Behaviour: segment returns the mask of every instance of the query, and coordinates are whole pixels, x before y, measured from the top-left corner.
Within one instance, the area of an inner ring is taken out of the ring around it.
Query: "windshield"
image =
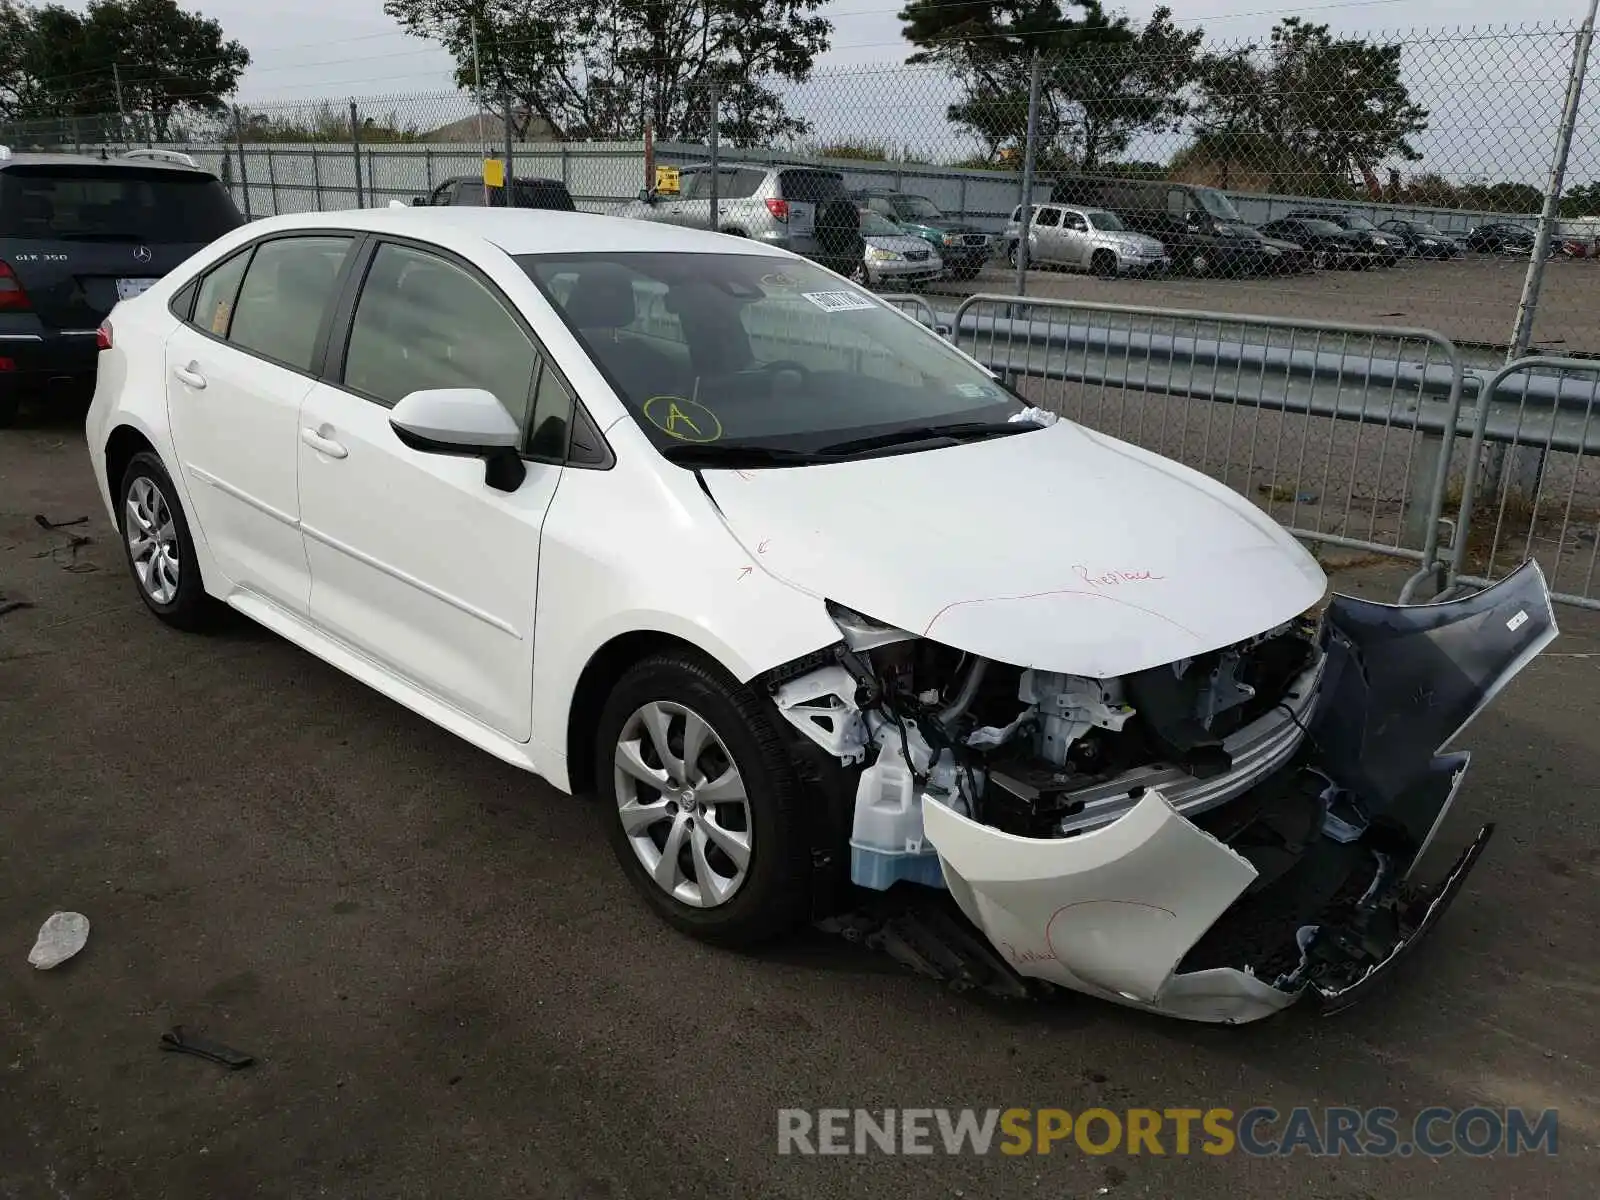
[[[1348,228],[1366,230],[1375,230],[1376,226],[1366,217],[1356,214],[1348,214],[1345,218]]]
[[[1226,195],[1213,188],[1195,188],[1195,193],[1202,208],[1210,215],[1229,222],[1242,222],[1243,218]]]
[[[1300,228],[1309,233],[1321,236],[1337,236],[1342,232],[1339,226],[1329,221],[1317,219],[1303,219],[1296,223]]]
[[[905,232],[901,226],[878,213],[863,209],[861,216],[860,231],[863,236],[904,236]]]
[[[0,236],[61,240],[78,238],[153,243],[206,243],[244,224],[226,191],[214,177],[198,172],[69,164],[18,164],[0,173]]]
[[[902,219],[913,220],[940,220],[945,216],[940,209],[925,197],[913,195],[902,195],[894,198],[893,204]]]
[[[1097,210],[1088,212],[1086,215],[1092,228],[1103,231],[1122,231],[1127,229],[1116,215],[1107,211]]]
[[[1418,222],[1411,224],[1410,228],[1412,232],[1425,236],[1442,238],[1447,236],[1439,229],[1431,224]]]
[[[653,443],[663,450],[683,443],[810,451],[846,440],[943,423],[1004,421],[1023,408],[988,373],[965,358],[940,337],[816,265],[766,255],[638,252],[516,256],[516,260],[562,316]]]

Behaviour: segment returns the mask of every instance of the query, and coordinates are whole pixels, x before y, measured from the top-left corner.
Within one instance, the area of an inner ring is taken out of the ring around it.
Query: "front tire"
[[[1094,274],[1101,279],[1115,279],[1118,275],[1118,262],[1117,257],[1113,252],[1103,250],[1094,252],[1091,258],[1091,269]]]
[[[735,949],[753,946],[792,930],[807,914],[811,874],[802,789],[787,754],[757,695],[708,663],[687,653],[652,656],[631,667],[614,688],[597,723],[597,783],[612,848],[623,870],[651,908],[675,928],[696,938]]]

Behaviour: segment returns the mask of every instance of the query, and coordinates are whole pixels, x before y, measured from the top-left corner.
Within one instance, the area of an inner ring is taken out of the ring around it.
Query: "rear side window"
[[[747,198],[753,196],[759,188],[765,176],[764,171],[748,169],[740,169],[733,172],[731,180],[728,184],[728,198],[733,199]]]
[[[200,283],[191,323],[218,337],[227,337],[233,311],[241,282],[250,259],[251,250],[247,249],[230,258],[207,274]]]
[[[1046,208],[1038,211],[1034,223],[1043,227],[1055,227],[1060,224],[1061,214],[1059,210],[1051,208]]]
[[[780,189],[784,199],[802,202],[817,202],[847,197],[843,177],[837,173],[815,170],[790,169],[780,173]]]
[[[0,171],[0,236],[68,240],[127,241],[137,243],[206,243],[244,224],[225,188],[213,177],[199,172],[71,164],[25,164]]]
[[[235,303],[227,340],[298,371],[310,371],[323,316],[333,298],[341,267],[352,240],[345,236],[307,236],[276,239],[259,244],[247,270]]]

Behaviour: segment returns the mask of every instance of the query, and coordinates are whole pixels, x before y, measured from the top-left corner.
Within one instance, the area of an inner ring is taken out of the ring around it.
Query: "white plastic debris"
[[[397,199],[391,199],[388,204],[389,209],[405,209],[409,207],[406,203]]]
[[[1059,418],[1059,414],[1031,406],[1013,415],[1008,419],[1012,422],[1028,421],[1041,426],[1050,426],[1056,423]]]
[[[79,953],[86,944],[90,923],[84,915],[76,912],[57,912],[47,919],[41,927],[35,945],[29,955],[29,963],[37,969],[47,970],[55,967]]]

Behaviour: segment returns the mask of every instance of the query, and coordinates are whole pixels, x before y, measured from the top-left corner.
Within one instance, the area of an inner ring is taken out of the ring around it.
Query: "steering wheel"
[[[775,360],[770,362],[759,364],[751,368],[747,368],[746,373],[754,373],[771,374],[784,370],[791,371],[800,375],[804,381],[809,381],[812,373],[810,369],[795,360]]]

